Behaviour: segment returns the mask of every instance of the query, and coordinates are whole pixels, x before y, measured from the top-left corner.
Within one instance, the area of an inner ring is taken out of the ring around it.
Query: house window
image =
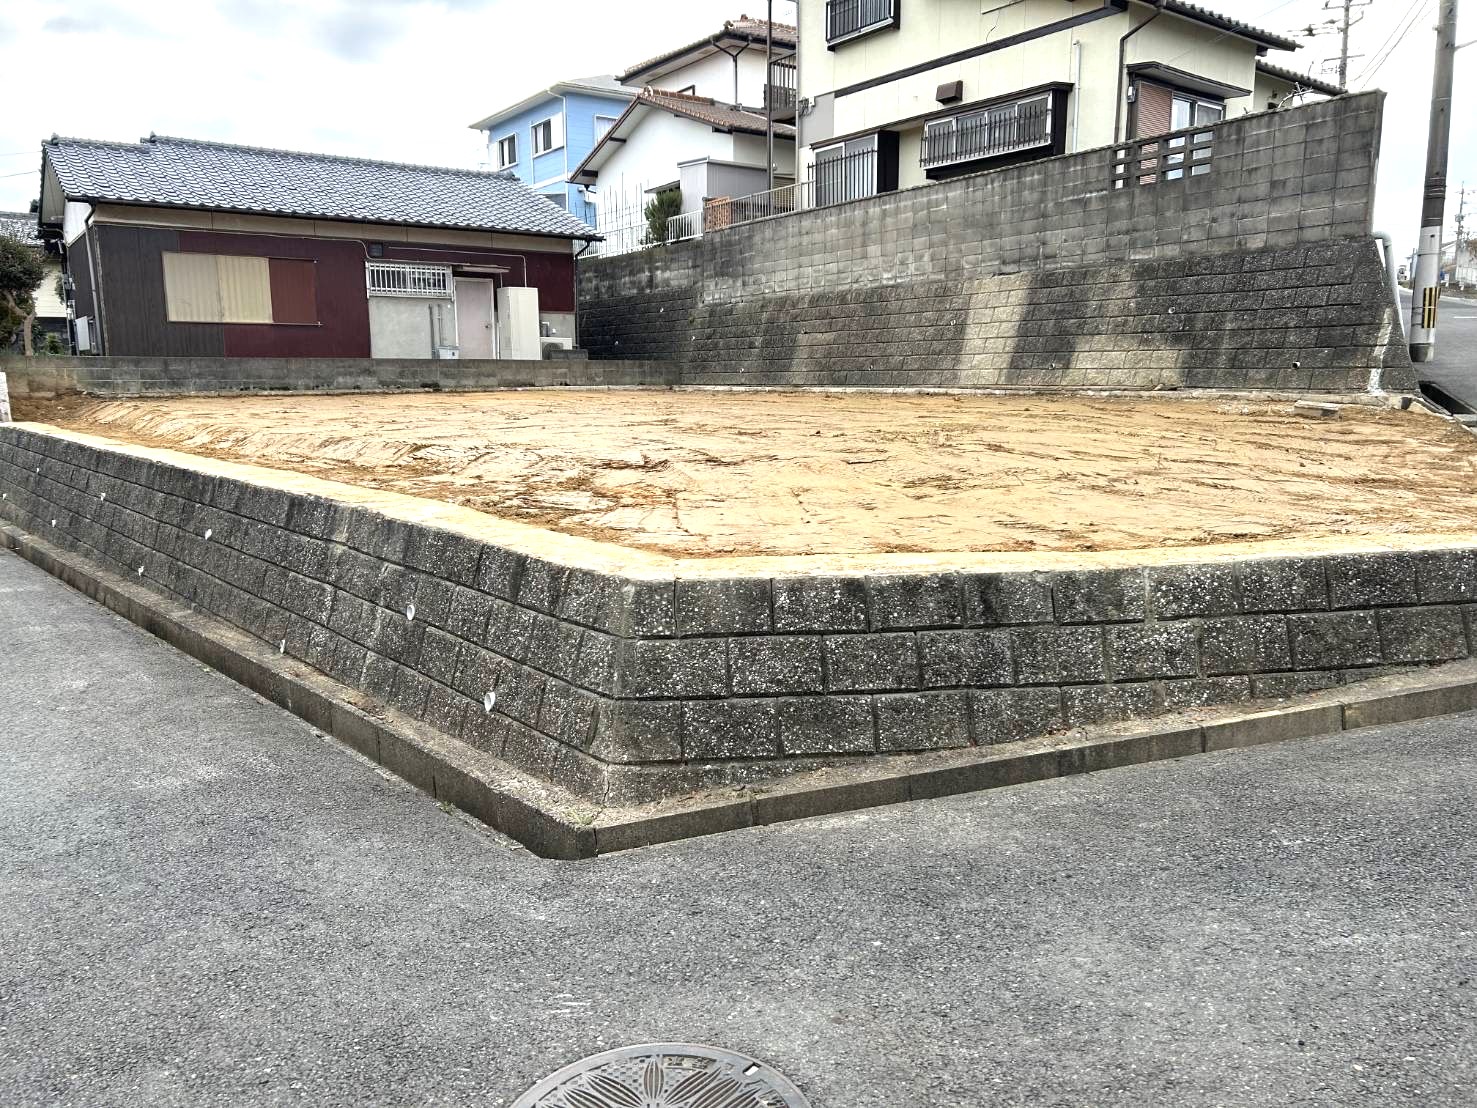
[[[188,323],[270,324],[317,325],[316,276],[312,260],[168,252],[162,253],[166,315],[169,322]]]
[[[518,148],[517,135],[513,134],[499,140],[497,144],[497,160],[499,169],[505,169],[516,164],[518,160]]]
[[[929,122],[925,127],[921,163],[926,168],[993,157],[1038,147],[1049,147],[1053,140],[1051,96],[1039,96],[1025,100],[996,105]]]
[[[828,48],[857,36],[897,25],[899,0],[826,0],[826,33]]]
[[[1188,155],[1190,176],[1199,176],[1210,172],[1211,142],[1214,138],[1212,131],[1201,134],[1179,135],[1170,139],[1168,145],[1171,151],[1165,160],[1167,166],[1181,166],[1166,170],[1165,177],[1169,180],[1181,179],[1184,175],[1183,167]],[[1214,124],[1224,119],[1224,102],[1195,96],[1187,93],[1174,92],[1171,113],[1171,129],[1175,131]]]
[[[878,190],[878,135],[874,134],[816,149],[813,176],[816,206],[826,206],[877,195]]]
[[[1189,94],[1176,92],[1173,98],[1171,118],[1171,130],[1178,130],[1215,123],[1223,120],[1225,109],[1222,101],[1193,96]]]
[[[605,137],[615,125],[618,121],[618,117],[596,115],[594,119],[595,132],[594,136],[597,143]]]
[[[371,296],[385,296],[448,299],[453,295],[453,281],[452,270],[445,266],[409,263],[367,262],[366,267],[367,293]]]
[[[558,130],[554,126],[554,120],[550,118],[541,122],[533,124],[533,157],[537,157],[542,154],[546,154],[560,144],[554,140]]]

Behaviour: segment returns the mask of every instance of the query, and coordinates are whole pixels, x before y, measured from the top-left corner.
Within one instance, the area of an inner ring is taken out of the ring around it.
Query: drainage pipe
[[[1395,335],[1391,336],[1392,341],[1397,337],[1402,344],[1406,341],[1399,295],[1399,289],[1394,258],[1394,248],[1391,236],[1383,232],[1374,232],[1372,236],[1382,244],[1387,279],[1392,300],[1393,314]],[[1370,394],[1381,395],[1385,392],[1382,387],[1382,359],[1378,359],[1370,368],[1367,389]],[[1385,343],[1385,350],[1390,344]]]
[[[1115,107],[1114,142],[1126,141],[1128,136],[1123,133],[1125,122],[1125,99],[1127,94],[1126,69],[1126,53],[1129,40],[1158,18],[1164,11],[1166,0],[1154,0],[1156,5],[1154,13],[1142,23],[1133,27],[1119,38],[1117,85],[1117,103]],[[1124,7],[1132,19],[1131,9]]]
[[[1404,328],[1403,311],[1400,303],[1399,288],[1395,259],[1393,241],[1390,235],[1384,232],[1374,232],[1373,237],[1382,243],[1386,272],[1396,317],[1401,329],[1401,337],[1404,342]]]

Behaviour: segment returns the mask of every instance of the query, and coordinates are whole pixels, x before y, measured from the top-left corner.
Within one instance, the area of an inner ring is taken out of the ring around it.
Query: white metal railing
[[[371,296],[417,297],[447,299],[452,297],[454,288],[451,267],[406,263],[370,261],[366,263],[367,292]]]
[[[677,242],[700,237],[703,231],[703,211],[701,209],[668,217],[664,242]]]
[[[701,237],[704,229],[704,213],[700,210],[674,215],[667,217],[664,234],[654,234],[643,206],[597,212],[597,228],[604,240],[594,243],[585,256],[611,256],[633,252],[653,246],[678,242]]]

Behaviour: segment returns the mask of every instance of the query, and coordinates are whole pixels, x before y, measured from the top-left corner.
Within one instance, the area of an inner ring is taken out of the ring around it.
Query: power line
[[[1398,48],[1416,24],[1422,19],[1429,8],[1433,0],[1425,0],[1420,6],[1412,9],[1409,17],[1402,27],[1398,23],[1396,30],[1391,33],[1364,71],[1355,79],[1356,83],[1364,83],[1372,79]]]
[[[32,175],[39,171],[35,169],[28,169],[30,170],[21,171],[16,173],[0,174],[0,179]]]

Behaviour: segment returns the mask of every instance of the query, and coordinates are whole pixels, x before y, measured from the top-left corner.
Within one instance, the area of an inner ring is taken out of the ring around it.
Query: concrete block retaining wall
[[[260,391],[371,391],[428,390],[465,391],[528,387],[597,387],[668,386],[678,383],[676,365],[640,361],[595,363],[581,359],[530,361],[494,360],[449,361],[418,359],[86,357],[0,357],[0,371],[8,374],[15,396],[50,396],[73,391],[102,396],[176,395]]]
[[[1065,728],[1319,689],[1407,667],[1477,656],[1477,549],[1457,548],[1038,572],[892,573],[713,577],[694,562],[635,572],[565,562],[324,495],[337,487],[137,448],[118,448],[14,425],[0,429],[0,515],[26,531],[239,627],[377,701],[598,804],[630,804],[717,786],[748,783],[846,758],[996,744]]]
[[[1208,173],[1116,189],[1111,147],[717,231],[697,240],[579,264],[581,343],[596,358],[673,358],[688,364],[683,383],[969,387],[1193,387],[1358,390],[1378,367],[1392,388],[1413,385],[1389,286],[1371,231],[1382,94],[1368,93],[1219,123]]]

